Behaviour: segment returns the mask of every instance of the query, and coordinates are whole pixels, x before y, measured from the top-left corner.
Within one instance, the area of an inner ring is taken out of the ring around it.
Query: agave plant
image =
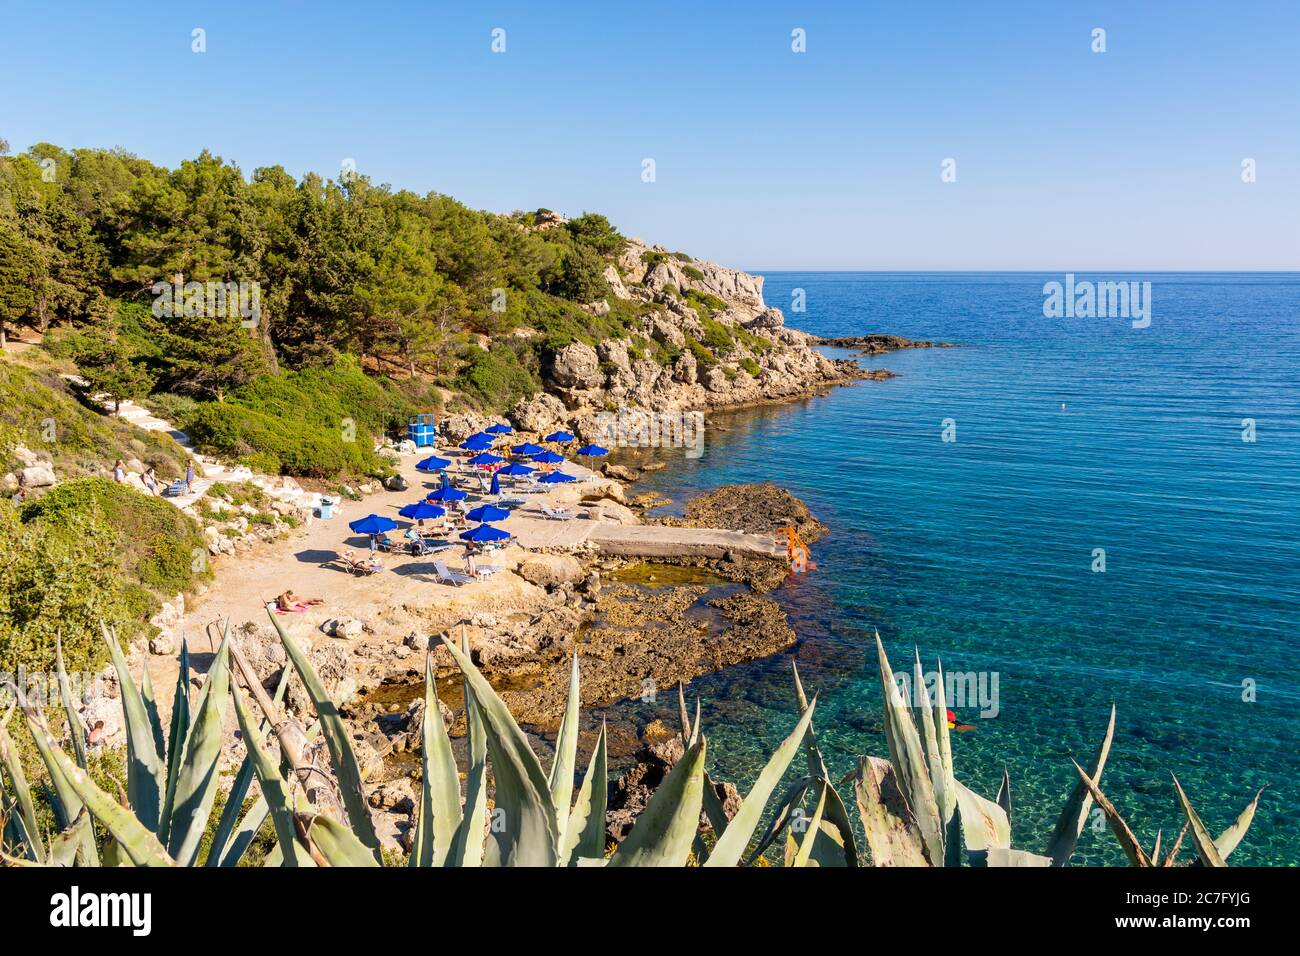
[[[285,670],[274,698],[264,692],[227,630],[193,709],[188,699],[189,667],[184,647],[169,732],[164,735],[147,670],[137,685],[113,633],[104,632],[120,683],[127,738],[127,785],[120,801],[102,790],[86,772],[84,740],[60,664],[61,701],[72,729],[75,760],[61,752],[39,708],[13,689],[50,776],[59,833],[52,841],[41,840],[28,784],[0,723],[0,755],[15,796],[5,795],[5,844],[23,855],[4,854],[7,862],[37,865],[196,865],[200,841],[211,820],[228,694],[247,751],[215,828],[206,866],[233,866],[242,859],[259,828],[270,817],[277,839],[267,865],[380,865],[383,857],[364,800],[362,777],[342,719],[307,658],[272,616],[272,621],[315,708],[319,724],[305,730],[278,706],[290,671]],[[792,734],[779,748],[730,823],[703,771],[708,748],[698,720],[684,723],[685,754],[656,791],[626,839],[607,860],[604,855],[608,740],[602,725],[586,771],[574,797],[580,692],[578,660],[573,660],[568,697],[550,770],[547,774],[506,706],[471,661],[463,633],[461,647],[443,640],[463,676],[470,759],[463,802],[457,768],[439,706],[431,662],[426,660],[425,718],[422,729],[422,779],[409,863],[415,866],[537,865],[681,866],[695,853],[709,865],[736,865],[746,849],[770,795],[794,757],[811,722],[814,704],[805,706]],[[308,744],[316,735],[324,739],[332,774],[313,765]],[[232,674],[232,659],[264,718],[260,728]],[[708,849],[696,837],[702,810],[711,821],[718,841]],[[266,753],[263,733],[268,725],[281,746],[279,765]],[[240,813],[254,777],[262,793],[246,813]],[[110,835],[102,854],[95,841],[92,818]],[[489,763],[495,792],[495,807],[487,809]]]
[[[692,860],[706,867],[757,862],[784,832],[787,866],[1062,866],[1069,862],[1095,799],[1134,865],[1155,865],[1161,846],[1146,854],[1099,786],[1114,734],[1115,709],[1094,759],[1066,803],[1043,855],[1010,847],[1010,780],[1005,772],[996,800],[987,800],[956,780],[948,731],[942,664],[932,697],[914,654],[919,722],[901,695],[878,635],[876,641],[889,758],[863,756],[851,778],[866,848],[860,853],[848,811],[828,772],[812,724],[816,701],[807,698],[795,666],[794,684],[798,715],[794,730],[774,752],[733,817],[728,820],[705,766],[707,751],[698,702],[692,720],[679,684],[678,704],[684,753],[653,795],[626,838],[607,859],[604,853],[608,737],[602,724],[581,783],[575,787],[580,691],[578,659],[573,657],[568,698],[547,772],[506,706],[473,664],[463,630],[460,645],[442,641],[462,674],[469,760],[464,794],[437,695],[431,659],[426,659],[421,783],[408,863],[412,866],[681,866]],[[106,794],[86,773],[85,744],[58,654],[61,703],[71,727],[74,759],[59,750],[42,713],[19,694],[18,701],[49,774],[58,835],[42,840],[31,792],[5,728],[13,710],[0,721],[0,764],[14,794],[1,787],[5,862],[33,865],[195,865],[215,800],[223,723],[229,694],[246,751],[213,834],[206,866],[237,865],[269,816],[277,838],[267,866],[376,866],[383,860],[365,801],[361,773],[342,719],[306,656],[270,616],[319,720],[307,729],[279,706],[290,672],[286,666],[274,695],[267,695],[227,630],[193,709],[188,698],[188,655],[183,651],[169,732],[164,736],[147,670],[136,685],[114,635],[104,632],[119,679],[127,734],[127,785],[120,801]],[[1222,865],[1250,826],[1260,794],[1217,840],[1211,838],[1175,779],[1175,787],[1188,823],[1161,865],[1172,866],[1189,827],[1203,865]],[[765,830],[755,842],[753,834],[801,748],[807,765],[782,796]],[[330,773],[317,766],[311,754],[318,736],[329,754]],[[260,727],[231,669],[232,660],[263,718]],[[281,747],[279,764],[266,753],[264,734],[268,726]],[[241,809],[255,777],[261,793],[245,814]],[[102,849],[96,844],[92,818],[110,835]],[[708,822],[712,841],[700,834],[701,813]],[[487,807],[489,766],[495,805]]]
[[[1212,839],[1175,778],[1174,786],[1187,823],[1160,865],[1160,834],[1156,834],[1154,851],[1147,855],[1099,786],[1114,736],[1116,713],[1113,705],[1107,728],[1088,770],[1074,763],[1080,780],[1068,798],[1042,854],[1010,847],[1011,786],[1006,770],[996,799],[991,801],[973,792],[955,777],[947,724],[943,670],[940,662],[933,697],[925,684],[918,651],[914,656],[914,684],[919,701],[920,729],[897,686],[882,643],[876,634],[878,667],[885,707],[885,732],[890,758],[863,757],[854,778],[859,812],[872,861],[877,865],[951,866],[966,863],[989,866],[1066,866],[1071,859],[1095,799],[1133,866],[1173,865],[1187,829],[1191,828],[1201,864],[1221,866],[1247,832],[1258,804],[1259,792],[1238,818],[1217,840]]]
[[[56,650],[60,704],[67,721],[74,755],[71,759],[58,746],[43,712],[16,687],[11,687],[51,781],[48,796],[60,834],[47,843],[41,837],[29,788],[5,728],[0,725],[0,757],[15,795],[16,812],[6,813],[5,845],[21,854],[5,861],[67,865],[193,865],[210,821],[217,791],[217,774],[230,681],[228,634],[221,644],[193,707],[188,696],[190,672],[187,646],[183,646],[169,729],[164,733],[148,671],[143,670],[139,684],[132,678],[115,634],[106,628],[103,633],[119,683],[127,740],[126,787],[119,800],[102,791],[87,772],[85,731],[73,706],[60,646]],[[235,865],[243,855],[267,813],[259,800],[241,820],[239,811],[248,788],[248,760],[238,774],[219,820],[207,858],[208,865]],[[96,841],[92,817],[110,834],[102,848]],[[3,720],[8,724],[13,707]],[[284,678],[276,695],[284,691]]]

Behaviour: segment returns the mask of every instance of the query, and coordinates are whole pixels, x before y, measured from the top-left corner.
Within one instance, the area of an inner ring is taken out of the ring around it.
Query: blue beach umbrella
[[[545,464],[559,464],[565,461],[564,457],[554,452],[549,451],[545,451],[532,456],[533,461]]]
[[[447,468],[451,465],[451,461],[437,456],[431,456],[416,464],[416,469],[425,472],[436,472]]]
[[[494,454],[486,451],[474,456],[468,460],[470,464],[479,465],[487,465],[501,463],[504,459]]]
[[[492,447],[494,440],[491,436],[480,434],[469,437],[458,446],[464,449],[474,451],[482,451]]]
[[[380,534],[396,528],[398,524],[392,519],[374,514],[372,514],[349,523],[349,527],[354,533],[369,535]]]
[[[459,539],[479,543],[504,540],[508,539],[512,536],[507,532],[488,524],[481,524],[469,530],[459,533]]]
[[[439,506],[431,504],[426,501],[422,501],[409,504],[399,510],[399,516],[414,520],[434,519],[445,515],[445,509]]]
[[[609,453],[608,449],[602,447],[594,444],[590,444],[579,448],[576,452],[577,455],[587,457],[596,457],[608,455]]]
[[[542,483],[550,484],[555,483],[560,483],[573,482],[578,479],[574,476],[563,472],[556,471],[543,476],[538,480]]]
[[[519,477],[534,473],[535,469],[530,466],[519,463],[510,463],[497,471],[494,475],[494,479],[499,475],[504,475],[510,477]]]
[[[532,443],[525,443],[514,447],[513,454],[526,456],[530,456],[544,453],[547,449]]]
[[[467,493],[449,485],[445,485],[426,496],[426,500],[447,502],[463,500],[467,497]]]
[[[466,514],[466,518],[480,523],[504,520],[510,516],[510,511],[493,505],[485,504],[471,510]]]
[[[497,473],[493,473],[490,483],[489,490],[489,494],[495,496],[500,496],[500,481]]]
[[[510,426],[503,423],[496,423],[485,428],[484,432],[500,435],[512,434],[513,430]]]
[[[565,431],[556,431],[546,436],[544,440],[549,442],[566,443],[575,440],[575,436]]]

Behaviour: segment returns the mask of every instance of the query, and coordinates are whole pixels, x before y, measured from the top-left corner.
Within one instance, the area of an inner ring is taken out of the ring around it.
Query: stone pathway
[[[191,492],[165,499],[183,510],[203,497],[213,484],[219,482],[242,482],[255,485],[272,498],[292,505],[314,509],[320,506],[320,493],[304,491],[293,478],[279,476],[272,476],[256,472],[244,466],[232,466],[198,452],[187,434],[171,423],[154,415],[145,408],[130,400],[123,400],[114,414],[110,407],[111,403],[106,395],[93,395],[91,400],[115,416],[147,431],[164,432],[174,439],[195,462],[196,477]],[[128,472],[126,483],[142,492],[147,492],[137,472]],[[65,379],[84,388],[87,384],[83,378],[65,374]]]

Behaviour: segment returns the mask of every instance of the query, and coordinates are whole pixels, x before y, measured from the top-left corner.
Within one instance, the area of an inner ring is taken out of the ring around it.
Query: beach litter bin
[[[333,515],[333,510],[337,503],[337,500],[323,495],[320,500],[319,511],[319,517],[324,520],[332,519]]]
[[[414,415],[409,421],[407,438],[418,447],[430,447],[435,444],[436,436],[436,425],[434,416],[431,412]]]

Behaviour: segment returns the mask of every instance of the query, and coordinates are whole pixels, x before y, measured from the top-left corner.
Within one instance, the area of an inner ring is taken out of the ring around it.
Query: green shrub
[[[699,366],[703,369],[707,369],[711,368],[717,364],[717,359],[713,353],[696,339],[688,337],[686,344],[688,349],[694,356]]]
[[[746,356],[739,361],[739,366],[755,379],[759,377],[761,373],[761,368],[753,358]]]
[[[221,402],[201,403],[181,424],[200,449],[234,459],[260,471],[323,478],[377,473],[382,467],[373,450],[375,436],[403,428],[410,415],[429,407],[387,379],[366,376],[354,358],[342,357],[329,366],[260,377]]]
[[[540,387],[536,377],[521,364],[519,356],[506,342],[495,342],[488,351],[473,345],[462,354],[464,366],[456,382],[457,387],[482,407],[496,411],[503,410],[522,398],[532,395]]]
[[[733,341],[729,328],[714,319],[701,317],[701,322],[704,332],[703,342],[716,353],[723,354],[733,349]]]
[[[67,521],[77,515],[99,516],[120,538],[119,566],[129,577],[146,585],[167,599],[190,588],[196,579],[193,565],[195,550],[206,552],[205,543],[195,522],[168,502],[107,479],[87,478],[64,483],[23,506],[21,516],[24,523],[36,521],[54,524]]]
[[[106,657],[99,631],[101,621],[118,630],[125,641],[142,632],[147,618],[157,611],[161,600],[190,590],[197,581],[211,577],[205,561],[196,568],[194,555],[207,553],[197,524],[169,503],[106,479],[88,478],[65,482],[19,508],[0,504],[0,671],[54,669],[55,636],[61,632],[68,669],[78,671],[96,670]]]
[[[693,266],[688,265],[682,267],[682,270],[685,275],[695,281],[702,281],[704,278],[704,272]]]

